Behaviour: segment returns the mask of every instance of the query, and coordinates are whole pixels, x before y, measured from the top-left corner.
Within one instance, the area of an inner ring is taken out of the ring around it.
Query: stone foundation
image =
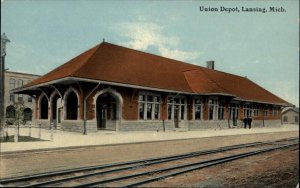
[[[163,122],[162,120],[143,121],[143,120],[134,121],[124,120],[120,121],[116,121],[107,121],[105,130],[118,131],[163,131],[165,126],[165,131],[172,131],[176,130],[183,131],[189,131],[205,129],[226,129],[235,127],[236,128],[243,128],[244,126],[243,122],[240,120],[237,121],[237,125],[233,127],[233,121],[228,122],[227,120],[218,121],[196,120],[191,121],[185,120],[180,120],[178,123],[178,128],[175,128],[174,120],[167,120]],[[84,124],[83,120],[63,120],[59,129],[63,131],[74,132],[78,132],[83,133],[83,124]],[[267,127],[281,127],[281,120],[253,120],[252,124],[252,128]],[[86,125],[87,133],[91,133],[98,132],[97,126],[97,122],[94,120],[88,120]],[[50,120],[37,120],[36,125],[41,124],[42,128],[50,129]]]

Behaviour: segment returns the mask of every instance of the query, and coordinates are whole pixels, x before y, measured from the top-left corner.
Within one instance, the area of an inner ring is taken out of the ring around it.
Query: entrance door
[[[106,105],[100,105],[98,109],[99,109],[97,113],[97,128],[100,129],[105,129],[106,127],[107,113],[107,109]]]
[[[180,119],[179,114],[179,108],[180,107],[176,106],[174,108],[174,122],[175,128],[179,128],[179,117]]]

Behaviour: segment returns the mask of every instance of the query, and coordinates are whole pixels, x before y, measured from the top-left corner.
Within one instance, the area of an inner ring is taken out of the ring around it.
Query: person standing
[[[247,122],[247,118],[245,118],[243,119],[244,127],[246,130]]]
[[[248,119],[249,129],[251,129],[252,118],[250,116]]]

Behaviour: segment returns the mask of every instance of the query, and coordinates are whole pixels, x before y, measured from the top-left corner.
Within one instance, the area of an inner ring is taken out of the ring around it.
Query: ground
[[[283,138],[299,136],[299,131],[289,132],[270,133],[228,136],[223,136],[204,138],[170,141],[165,141],[149,143],[128,144],[111,146],[90,147],[65,150],[37,152],[23,152],[1,155],[1,178],[39,173],[48,171],[65,169],[78,167],[111,163],[116,162],[177,154],[207,149],[250,142],[274,140]],[[294,187],[299,180],[298,177],[299,170],[298,166],[299,156],[298,150],[292,151],[288,149],[283,151],[279,150],[261,155],[247,158],[221,165],[191,172],[186,174],[166,179],[156,183],[148,184],[147,186],[160,186],[175,187],[177,186],[192,187],[265,187],[268,185],[271,187]]]
[[[198,187],[202,188],[207,187],[279,187],[296,187],[299,181],[299,150],[292,151],[288,149],[282,152],[281,150],[274,152],[266,153],[262,155],[255,156],[224,164],[204,169],[198,170],[181,175],[156,182],[143,185],[143,187]]]
[[[21,142],[26,142],[39,141],[43,141],[42,139],[26,136],[19,136],[18,141]],[[14,142],[14,136],[10,136],[6,137],[2,137],[0,138],[0,142]]]

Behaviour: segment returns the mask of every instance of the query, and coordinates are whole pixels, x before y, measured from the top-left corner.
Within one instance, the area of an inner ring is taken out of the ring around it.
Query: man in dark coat
[[[251,129],[252,118],[250,116],[248,119],[249,129]]]
[[[247,118],[245,118],[243,119],[244,127],[246,130],[247,122]]]

